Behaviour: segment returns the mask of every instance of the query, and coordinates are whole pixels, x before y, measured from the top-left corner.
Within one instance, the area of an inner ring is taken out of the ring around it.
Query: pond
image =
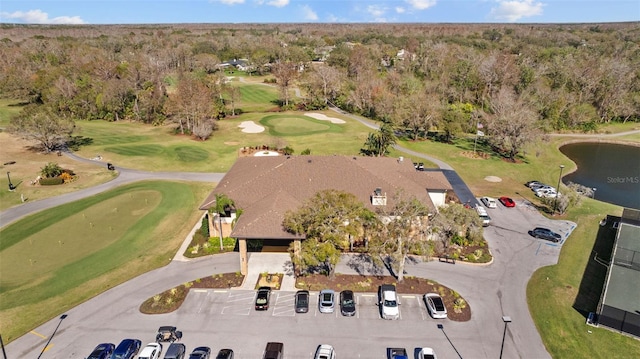
[[[563,177],[563,184],[572,182],[596,189],[594,195],[596,199],[602,201],[630,208],[640,209],[640,147],[608,143],[581,142],[561,146],[560,151],[576,163],[577,167],[576,171]]]

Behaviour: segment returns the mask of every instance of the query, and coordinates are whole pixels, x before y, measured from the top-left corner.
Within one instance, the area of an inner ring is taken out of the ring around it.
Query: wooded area
[[[4,24],[0,26],[0,92],[3,97],[18,99],[27,103],[24,114],[57,122],[85,120],[132,121],[158,125],[172,120],[181,132],[206,140],[215,129],[217,121],[243,110],[235,107],[240,93],[224,79],[223,62],[242,59],[247,74],[272,76],[281,91],[281,109],[319,109],[331,105],[390,124],[396,131],[416,140],[437,133],[438,139],[446,141],[463,134],[475,134],[480,126],[494,149],[509,158],[514,158],[526,142],[546,132],[569,130],[592,132],[603,122],[640,120],[640,23],[628,23],[556,25],[534,24],[296,24],[222,24],[47,26]],[[302,89],[304,99],[292,98],[288,91],[295,87]]]

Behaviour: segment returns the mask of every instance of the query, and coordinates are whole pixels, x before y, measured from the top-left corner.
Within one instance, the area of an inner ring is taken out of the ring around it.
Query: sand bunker
[[[255,122],[251,121],[243,121],[238,127],[242,128],[242,132],[249,133],[260,133],[265,131],[265,127],[256,124]]]
[[[277,156],[281,155],[277,152],[275,151],[270,151],[266,150],[268,151],[260,151],[255,153],[254,156]]]
[[[503,180],[499,177],[495,176],[488,176],[484,178],[484,179],[489,182],[500,182]]]
[[[330,121],[331,123],[338,124],[342,124],[346,123],[345,121],[337,118],[329,117],[323,114],[317,113],[305,113],[305,117],[306,116],[319,120],[326,121]]]

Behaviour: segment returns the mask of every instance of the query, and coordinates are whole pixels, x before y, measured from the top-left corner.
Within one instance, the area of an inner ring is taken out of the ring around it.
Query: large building
[[[609,265],[603,292],[598,308],[598,323],[611,329],[629,334],[640,338],[640,211],[632,209],[624,209],[622,216],[618,225],[611,261]]]
[[[417,198],[435,213],[438,207],[446,203],[447,194],[452,193],[452,187],[441,172],[417,171],[412,163],[401,158],[364,157],[360,156],[266,156],[262,157],[240,157],[200,207],[203,211],[215,207],[216,195],[223,194],[234,201],[236,208],[242,209],[242,214],[238,218],[229,237],[238,238],[242,272],[247,273],[247,241],[256,240],[287,242],[304,240],[304,236],[296,235],[286,231],[282,225],[285,213],[290,210],[295,210],[319,191],[331,189],[348,192],[354,195],[368,208],[374,211],[381,206],[393,206],[394,195],[401,192],[405,195]]]

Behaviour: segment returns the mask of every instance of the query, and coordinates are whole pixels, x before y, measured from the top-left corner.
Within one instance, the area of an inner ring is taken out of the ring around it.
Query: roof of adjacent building
[[[387,207],[394,206],[394,196],[398,193],[417,198],[435,213],[435,209],[427,191],[450,191],[452,187],[441,172],[429,172],[417,171],[411,162],[395,158],[350,156],[265,156],[261,157],[240,157],[200,207],[205,210],[215,206],[215,196],[222,193],[234,201],[236,207],[243,210],[230,236],[237,238],[285,239],[304,238],[285,231],[282,225],[285,213],[290,210],[296,210],[319,191],[331,189],[353,193],[368,209],[375,210],[377,206],[371,204],[371,196],[378,187],[387,197]]]

